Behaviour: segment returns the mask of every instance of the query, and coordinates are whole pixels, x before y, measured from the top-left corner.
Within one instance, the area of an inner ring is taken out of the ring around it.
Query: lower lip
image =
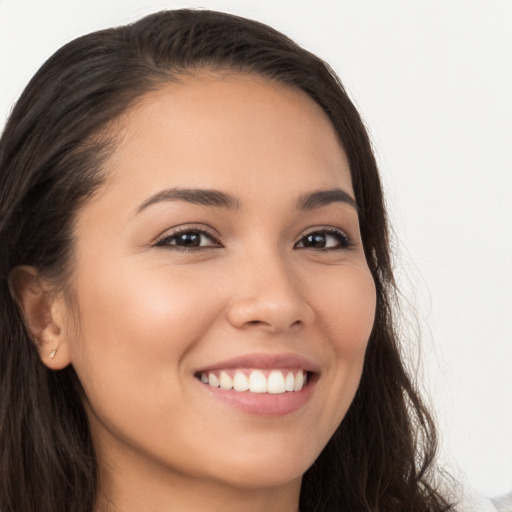
[[[270,416],[272,417],[290,414],[304,406],[309,400],[315,387],[316,379],[310,378],[308,374],[308,383],[299,391],[286,392],[278,394],[262,393],[241,392],[213,387],[198,381],[199,385],[214,398],[246,413],[262,416]]]

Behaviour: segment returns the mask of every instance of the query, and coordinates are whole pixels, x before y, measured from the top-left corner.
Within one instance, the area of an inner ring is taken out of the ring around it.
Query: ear
[[[69,340],[66,335],[67,330],[66,319],[66,306],[63,295],[53,293],[49,284],[43,281],[34,267],[22,265],[11,270],[8,280],[10,290],[18,305],[24,318],[26,326],[37,348],[42,362],[49,368],[55,370],[61,369],[70,364]]]

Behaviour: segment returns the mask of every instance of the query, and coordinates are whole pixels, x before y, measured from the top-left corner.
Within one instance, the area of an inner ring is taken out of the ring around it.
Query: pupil
[[[307,243],[310,247],[321,248],[325,247],[325,235],[316,233],[318,234],[311,234],[306,237]]]
[[[200,235],[197,233],[184,233],[179,236],[179,241],[181,246],[182,245],[190,247],[198,247],[199,245],[200,239]]]

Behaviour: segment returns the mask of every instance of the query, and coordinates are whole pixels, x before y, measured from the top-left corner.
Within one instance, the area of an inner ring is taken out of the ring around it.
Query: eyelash
[[[166,234],[157,240],[154,247],[162,247],[171,248],[174,250],[189,251],[191,252],[207,248],[209,249],[222,247],[220,240],[210,232],[200,228],[188,227],[184,227],[178,229],[170,234]],[[171,241],[184,234],[196,234],[208,238],[214,243],[207,246],[191,247],[181,246],[169,243]]]
[[[332,236],[337,239],[338,245],[334,247],[320,248],[316,250],[322,251],[343,250],[347,250],[353,248],[355,244],[351,238],[342,230],[337,228],[329,227],[330,228],[316,228],[302,236],[300,240],[295,244],[295,248],[300,242],[304,242],[304,240],[313,235],[323,235]],[[312,248],[306,247],[297,247],[300,249],[310,249]]]
[[[169,234],[166,234],[157,240],[154,245],[156,247],[163,247],[181,251],[190,252],[207,249],[222,248],[221,242],[215,235],[208,231],[200,228],[188,227],[183,227]],[[317,228],[303,235],[294,247],[302,250],[311,249],[315,250],[314,247],[298,246],[299,243],[304,243],[305,240],[313,235],[332,236],[337,239],[338,245],[333,247],[317,248],[316,250],[321,251],[346,250],[350,249],[355,245],[351,238],[342,230],[330,227],[331,228]],[[206,246],[187,247],[169,243],[175,241],[179,235],[192,234],[208,238],[212,243]]]

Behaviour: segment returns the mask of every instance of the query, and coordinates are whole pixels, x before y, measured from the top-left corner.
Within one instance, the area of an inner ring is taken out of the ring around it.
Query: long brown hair
[[[436,446],[436,428],[404,366],[393,320],[394,281],[391,267],[387,221],[377,167],[365,127],[338,78],[328,65],[267,25],[226,14],[208,11],[180,10],[155,13],[131,25],[96,32],[77,39],[57,51],[32,79],[13,110],[0,143],[0,511],[5,512],[93,512],[97,485],[96,463],[82,401],[80,384],[72,367],[51,372],[41,362],[8,287],[8,272],[17,265],[30,264],[65,288],[73,258],[73,221],[79,209],[104,181],[102,163],[115,148],[115,141],[109,137],[109,126],[143,94],[196,68],[248,72],[303,90],[326,111],[348,156],[365,253],[377,290],[377,311],[358,392],[345,418],[312,467],[304,474],[300,501],[301,511],[442,511],[451,508],[430,482]]]

